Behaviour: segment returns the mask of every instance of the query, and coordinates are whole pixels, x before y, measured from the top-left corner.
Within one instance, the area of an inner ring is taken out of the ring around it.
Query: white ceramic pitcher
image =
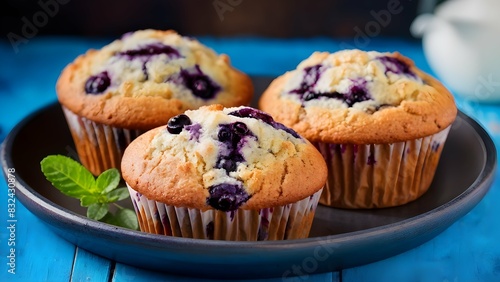
[[[469,99],[479,101],[500,101],[500,0],[450,0],[439,5],[436,9],[434,14],[423,14],[417,17],[412,24],[410,30],[414,37],[422,37],[425,55],[431,67],[439,78],[455,93]]]

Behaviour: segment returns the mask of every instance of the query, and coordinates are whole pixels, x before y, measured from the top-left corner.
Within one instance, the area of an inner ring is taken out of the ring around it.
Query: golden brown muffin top
[[[248,76],[231,67],[228,56],[218,55],[213,51],[194,39],[181,36],[174,31],[141,30],[127,34],[98,50],[91,50],[77,58],[64,69],[57,83],[57,92],[60,103],[73,112],[94,121],[119,127],[133,129],[149,129],[166,123],[169,118],[188,109],[195,109],[203,105],[218,103],[228,106],[248,105],[253,94],[253,86]]]
[[[171,119],[166,127],[162,126],[149,131],[135,139],[127,148],[124,154],[121,167],[123,178],[131,188],[153,200],[171,205],[205,210],[212,208],[227,211],[238,209],[258,209],[284,205],[296,202],[312,195],[323,187],[326,181],[327,171],[325,161],[313,145],[293,131],[274,121],[269,115],[250,107],[224,108],[220,105],[212,105],[182,114]]]
[[[367,144],[372,143],[391,143],[420,138],[437,133],[451,124],[456,117],[457,109],[452,95],[439,81],[416,68],[412,61],[398,53],[365,52],[358,50],[344,50],[332,54],[315,52],[307,59],[300,63],[295,70],[288,72],[274,80],[260,99],[259,106],[262,110],[269,113],[278,121],[292,128],[309,140],[333,143]]]

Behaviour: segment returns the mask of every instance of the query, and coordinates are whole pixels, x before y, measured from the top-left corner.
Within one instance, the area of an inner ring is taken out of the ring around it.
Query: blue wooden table
[[[296,277],[284,281],[447,281],[451,282],[466,281],[500,281],[500,226],[499,222],[500,208],[500,180],[495,180],[488,194],[473,210],[431,241],[402,254],[371,264],[343,270],[339,272]],[[194,281],[193,279],[149,271],[110,261],[74,246],[56,235],[18,202],[16,203],[15,258],[15,274],[9,272],[9,239],[13,234],[8,230],[7,213],[7,183],[0,180],[0,281]],[[7,41],[0,42],[0,141],[4,139],[13,126],[28,114],[56,100],[54,88],[57,77],[64,66],[89,48],[98,48],[110,41],[105,39],[92,39],[73,37],[46,37],[38,36],[19,46],[17,53]],[[228,54],[236,67],[251,75],[265,75],[276,76],[292,68],[314,51],[319,50],[332,52],[348,46],[354,46],[352,40],[318,38],[285,40],[254,38],[211,38],[201,37],[201,41],[218,52]],[[494,139],[496,146],[500,147],[500,105],[477,104],[457,98],[459,108],[482,124]],[[391,39],[373,38],[361,49],[384,51],[399,51],[413,59],[419,68],[432,73],[425,59],[420,42]],[[283,281],[279,278],[258,281]]]

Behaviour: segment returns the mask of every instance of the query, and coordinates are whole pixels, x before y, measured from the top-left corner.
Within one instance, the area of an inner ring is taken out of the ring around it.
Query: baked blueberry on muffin
[[[122,154],[126,145],[144,131],[166,124],[170,118],[189,109],[195,109],[203,105],[218,103],[228,107],[233,106],[248,105],[253,94],[253,87],[249,77],[232,67],[227,55],[219,55],[194,39],[181,36],[174,31],[142,30],[129,33],[98,50],[90,50],[76,59],[64,69],[57,83],[58,98],[63,108],[71,130],[81,162],[96,175],[110,167],[119,167]]]
[[[293,129],[316,145],[323,155],[328,165],[329,175],[320,203],[334,207],[353,208],[364,208],[387,207],[401,205],[416,199],[424,193],[431,184],[448,131],[456,116],[457,111],[452,94],[440,82],[416,68],[411,60],[398,53],[365,52],[358,50],[344,50],[333,54],[316,52],[299,64],[297,68],[275,79],[264,93],[259,102],[260,109],[271,114],[275,120]]]
[[[171,118],[167,125],[150,130],[133,141],[127,148],[122,160],[122,175],[128,186],[142,231],[180,237],[227,240],[271,240],[304,238],[308,236],[321,191],[325,183],[327,174],[325,161],[314,146],[292,130],[275,121],[268,115],[258,110],[247,107],[224,108],[220,105],[212,105],[189,111]]]

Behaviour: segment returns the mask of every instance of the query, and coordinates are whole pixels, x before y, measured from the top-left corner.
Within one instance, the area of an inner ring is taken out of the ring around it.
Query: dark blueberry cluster
[[[223,144],[224,148],[220,151],[221,153],[216,161],[215,168],[224,169],[228,175],[231,172],[236,171],[238,163],[246,162],[241,152],[241,149],[245,143],[246,138],[256,138],[255,136],[243,122],[235,122],[228,124],[220,124],[217,136],[218,140]],[[226,211],[234,211],[251,197],[244,191],[241,183],[235,184],[230,184],[222,183],[222,184],[211,186],[209,190],[210,195],[207,199],[207,204],[219,210]]]
[[[107,72],[105,71],[98,74],[92,76],[86,81],[85,85],[85,89],[86,93],[91,94],[99,94],[104,92],[111,84],[111,80]]]
[[[269,115],[259,110],[248,107],[244,107],[236,111],[231,112],[227,115],[230,115],[243,118],[251,118],[263,121],[264,122],[271,125],[274,121],[274,119]]]
[[[229,174],[231,172],[236,170],[238,164],[245,161],[241,153],[241,149],[245,142],[245,137],[251,137],[256,138],[253,134],[247,127],[244,123],[240,122],[237,122],[229,124],[221,124],[219,127],[218,137],[217,135],[218,140],[224,144],[226,150],[221,150],[221,155],[219,156],[215,166],[223,169]]]
[[[263,122],[272,126],[273,127],[278,130],[282,130],[288,133],[296,138],[300,138],[300,136],[293,130],[280,123],[276,122],[271,116],[261,111],[252,108],[246,107],[245,107],[236,111],[230,112],[229,115],[230,115],[243,118],[251,118],[263,121]]]
[[[367,80],[366,82],[366,80],[362,78],[361,78],[350,80],[353,82],[347,92],[343,94],[341,98],[338,99],[342,99],[349,107],[352,107],[355,103],[364,101],[372,99],[366,87]]]
[[[388,72],[391,72],[395,74],[402,74],[410,76],[415,78],[416,77],[415,73],[411,70],[409,65],[402,61],[394,57],[386,56],[376,58],[385,66],[386,69],[385,74],[387,75]]]
[[[167,130],[172,134],[178,134],[182,131],[185,126],[191,125],[191,121],[189,117],[188,116],[184,114],[180,114],[180,115],[175,116],[170,119],[167,124]]]
[[[220,168],[224,169],[227,173],[234,171],[236,171],[237,165],[237,164],[245,161],[241,154],[237,152],[232,151],[230,154],[224,155],[219,156],[216,163],[216,168]]]
[[[157,55],[166,54],[170,59],[181,58],[180,53],[174,48],[170,46],[157,42],[155,43],[148,44],[137,49],[128,50],[120,52],[116,55],[120,56],[124,56],[129,59],[134,59],[140,57],[148,59],[152,56]]]
[[[190,140],[199,141],[199,138],[202,132],[202,128],[200,124],[199,123],[195,123],[193,124],[188,116],[184,114],[180,114],[180,115],[175,116],[170,119],[167,124],[167,131],[172,134],[178,134],[184,129],[186,129],[190,134]]]
[[[304,69],[304,76],[299,88],[290,91],[290,93],[298,94],[302,96],[302,97],[307,96],[308,96],[309,93],[313,93],[313,88],[316,84],[319,79],[320,78],[322,65],[317,65],[305,68]]]
[[[243,137],[249,135],[253,136],[254,135],[250,132],[245,123],[239,122],[234,123],[221,125],[218,134],[218,140],[229,145],[231,147],[236,147]]]
[[[164,54],[170,59],[176,59],[181,57],[180,53],[174,48],[170,46],[157,42],[155,43],[151,43],[141,47],[137,49],[128,50],[118,53],[117,56],[125,57],[129,60],[139,59],[142,60],[142,71],[144,75],[144,80],[148,80],[149,78],[148,72],[146,64],[151,58],[153,56]]]
[[[158,42],[156,43],[152,43],[141,47],[137,49],[123,51],[114,55],[119,57],[123,57],[129,60],[140,59],[142,60],[142,71],[144,75],[144,81],[149,79],[148,72],[146,64],[152,56],[163,54],[167,55],[169,59],[174,59],[182,57],[177,50],[170,46]],[[93,76],[92,76],[86,81],[85,88],[86,93],[91,94],[98,94],[102,93],[110,86],[111,82],[108,73],[105,71]]]
[[[310,67],[304,68],[304,76],[299,88],[291,90],[290,93],[299,95],[299,99],[304,102],[321,98],[321,97],[341,100],[346,103],[350,107],[356,103],[371,99],[366,88],[366,81],[363,79],[358,79],[354,80],[352,85],[347,93],[331,92],[315,92],[314,87],[319,79],[324,68],[322,65],[316,65]]]
[[[191,69],[182,69],[179,74],[169,78],[169,80],[183,85],[187,88],[196,96],[205,100],[213,99],[217,93],[221,90],[221,87],[215,83],[212,79],[202,72],[199,65],[195,65],[195,67]]]
[[[223,183],[209,187],[209,191],[210,195],[207,199],[207,204],[218,210],[225,211],[233,211],[237,209],[249,199],[250,197],[243,188],[241,184],[231,184]]]

